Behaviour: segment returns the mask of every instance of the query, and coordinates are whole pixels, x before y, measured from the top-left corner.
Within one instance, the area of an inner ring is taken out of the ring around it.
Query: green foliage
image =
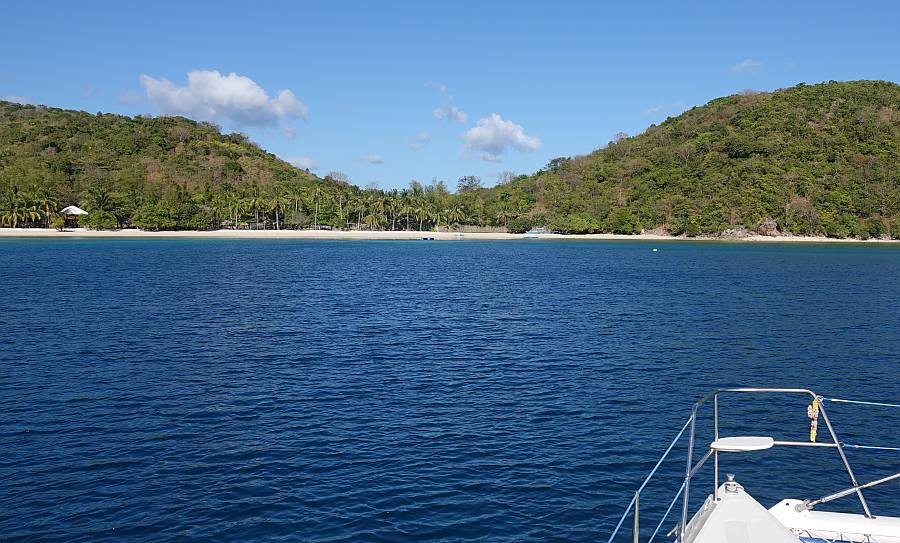
[[[640,233],[642,229],[640,221],[632,210],[628,208],[619,208],[612,212],[608,217],[606,221],[605,230],[617,234],[631,234]]]
[[[701,219],[697,214],[687,214],[677,218],[669,227],[669,232],[673,235],[679,236],[683,235],[687,237],[695,237],[701,234],[702,230],[700,225]]]
[[[533,228],[541,226],[544,224],[543,217],[518,217],[508,221],[507,230],[511,233],[524,233]]]
[[[0,102],[0,224],[19,227],[49,227],[54,210],[73,203],[90,212],[83,223],[95,228],[136,227],[153,229],[274,228],[434,229],[476,225],[499,227],[520,233],[539,225],[569,233],[611,232],[628,234],[661,227],[676,235],[714,234],[731,227],[755,228],[765,220],[774,220],[782,232],[837,237],[896,237],[900,222],[900,86],[879,80],[797,86],[768,93],[747,93],[719,98],[632,137],[621,134],[612,142],[586,156],[552,159],[545,168],[529,176],[506,175],[496,187],[483,188],[478,177],[461,177],[454,195],[439,181],[428,185],[412,182],[407,189],[387,191],[354,187],[340,171],[321,178],[279,160],[239,134],[221,134],[217,126],[177,117],[134,117],[78,112]]]
[[[886,225],[900,221],[900,86],[878,80],[798,86],[769,93],[748,93],[720,98],[650,128],[638,136],[618,139],[586,156],[555,160],[536,174],[484,192],[487,199],[495,191],[528,196],[529,206],[520,217],[543,215],[553,224],[566,225],[570,216],[599,217],[603,232],[664,228],[676,235],[714,234],[732,227],[754,228],[764,219],[775,220],[780,230],[805,235],[876,237],[886,234]]]
[[[85,216],[79,217],[79,224],[90,229],[99,230],[103,229],[108,230],[116,229],[119,226],[116,218],[112,213],[105,211],[96,211]]]
[[[575,213],[567,215],[558,216],[551,220],[550,225],[551,229],[564,234],[586,234],[597,233],[602,230],[600,222],[595,218],[585,213]]]
[[[64,229],[65,222],[65,218],[58,214],[54,214],[51,219],[50,226],[55,229],[61,231]]]
[[[175,229],[178,225],[177,215],[176,211],[171,205],[166,202],[157,202],[153,203],[146,203],[139,207],[132,218],[132,224],[139,228],[149,230],[168,230]]]
[[[837,238],[846,238],[856,233],[857,227],[856,223],[857,221],[855,216],[849,213],[842,213],[824,212],[820,215],[821,233],[828,237]]]

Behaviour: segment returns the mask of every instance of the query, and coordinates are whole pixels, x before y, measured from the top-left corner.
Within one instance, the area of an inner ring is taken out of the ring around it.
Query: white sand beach
[[[136,229],[110,230],[93,230],[81,228],[70,228],[63,231],[40,228],[0,228],[0,238],[107,238],[130,239],[153,238],[264,239],[374,240],[420,240],[424,238],[438,240],[609,240],[684,241],[715,241],[732,243],[753,242],[778,243],[900,243],[900,240],[876,239],[865,240],[851,239],[838,239],[814,236],[796,236],[788,235],[770,236],[754,235],[742,238],[698,237],[691,238],[654,234],[621,235],[615,234],[587,234],[583,235],[545,234],[536,235],[486,232],[384,231],[295,230],[233,230],[227,229],[211,231],[147,231]]]

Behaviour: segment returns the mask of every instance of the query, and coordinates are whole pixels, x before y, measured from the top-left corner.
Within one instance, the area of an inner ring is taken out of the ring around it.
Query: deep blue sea
[[[638,485],[687,418],[693,401],[715,387],[734,385],[808,387],[828,397],[900,402],[900,246],[535,241],[385,242],[259,240],[0,240],[0,540],[57,541],[604,541]],[[767,507],[784,498],[816,498],[849,485],[834,450],[792,448],[724,456],[721,464]],[[806,398],[722,398],[722,435],[755,434],[802,440],[807,438]],[[900,446],[900,410],[825,403],[841,439],[849,443]],[[679,446],[641,499],[646,540],[679,483],[686,446]],[[851,450],[848,455],[861,480],[900,471],[900,453]],[[900,515],[900,485],[865,492],[875,513]],[[709,420],[698,422],[698,455],[710,442]],[[850,497],[834,502],[834,508],[857,512],[860,504]],[[712,489],[701,477],[692,494],[698,502]]]

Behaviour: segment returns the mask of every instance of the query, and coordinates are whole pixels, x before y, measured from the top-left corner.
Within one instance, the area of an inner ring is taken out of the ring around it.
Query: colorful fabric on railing
[[[810,405],[808,406],[807,411],[808,418],[812,419],[811,420],[810,425],[810,434],[809,438],[810,442],[815,442],[817,433],[817,426],[819,414],[819,404],[818,399],[813,399]]]

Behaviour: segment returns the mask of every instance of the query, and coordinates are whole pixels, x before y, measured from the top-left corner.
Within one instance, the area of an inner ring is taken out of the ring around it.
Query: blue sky
[[[405,186],[410,180],[444,179],[453,187],[460,175],[480,175],[489,186],[501,172],[532,173],[554,157],[588,153],[621,132],[633,134],[687,108],[743,89],[769,90],[805,82],[862,79],[900,80],[900,47],[895,36],[900,3],[746,2],[454,2],[26,2],[6,1],[1,39],[0,96],[58,107],[129,114],[180,113],[246,133],[265,149],[299,164],[311,164],[320,176],[337,169],[362,186],[375,182],[382,188]]]

